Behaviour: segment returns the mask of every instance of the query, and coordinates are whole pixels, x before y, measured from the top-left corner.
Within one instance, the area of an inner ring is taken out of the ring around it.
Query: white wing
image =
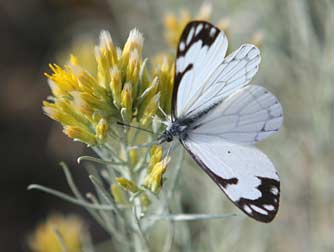
[[[224,59],[227,47],[227,39],[223,32],[209,23],[200,21],[189,22],[181,36],[177,52],[172,108],[174,120],[189,127],[181,140],[184,146],[197,162],[237,206],[248,215],[262,222],[270,222],[277,213],[279,202],[280,185],[278,176],[272,163],[263,153],[253,147],[237,145],[237,143],[247,144],[254,143],[265,138],[278,130],[282,123],[282,108],[276,98],[264,88],[256,86],[246,86],[257,72],[261,58],[259,50],[255,46],[247,44],[243,45],[236,51]]]
[[[192,127],[191,134],[207,136],[212,135],[218,137],[222,140],[236,143],[249,144],[255,143],[269,136],[278,131],[283,121],[282,108],[277,98],[264,88],[259,86],[249,85],[237,91],[207,113],[195,121]]]
[[[175,118],[188,118],[194,116],[198,113],[205,110],[214,104],[218,103],[238,89],[248,84],[257,71],[260,61],[260,52],[255,46],[247,44],[243,45],[236,51],[224,59],[228,43],[226,37],[223,32],[209,23],[196,21],[188,24],[182,34],[178,47],[176,63],[176,73],[174,85],[173,102],[173,112]]]
[[[278,210],[279,204],[280,184],[278,175],[273,165],[266,155],[254,147],[237,145],[238,144],[228,143],[223,141],[219,138],[214,136],[203,136],[190,134],[187,139],[182,141],[183,144],[188,151],[205,172],[216,182],[219,187],[228,197],[232,201],[244,212],[251,217],[262,222],[270,222],[275,216]]]

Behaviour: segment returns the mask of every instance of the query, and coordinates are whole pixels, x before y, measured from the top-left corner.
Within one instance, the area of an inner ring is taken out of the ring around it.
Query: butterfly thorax
[[[187,130],[188,126],[187,124],[180,120],[173,120],[175,121],[168,122],[167,127],[160,137],[158,139],[159,143],[167,142],[171,142],[175,136],[183,140],[187,137]]]

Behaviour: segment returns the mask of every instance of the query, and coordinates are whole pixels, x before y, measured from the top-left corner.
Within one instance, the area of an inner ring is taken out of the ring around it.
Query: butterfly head
[[[175,120],[177,121],[170,122],[167,126],[167,127],[160,137],[158,139],[159,143],[167,142],[171,142],[172,141],[174,136],[176,136],[180,138],[181,139],[185,139],[187,126],[182,124],[179,121]]]

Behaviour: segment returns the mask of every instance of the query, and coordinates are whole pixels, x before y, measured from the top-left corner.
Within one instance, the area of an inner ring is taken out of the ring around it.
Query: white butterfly
[[[199,165],[217,184],[233,203],[249,216],[261,222],[270,222],[275,216],[279,208],[280,185],[279,177],[272,163],[264,153],[254,147],[255,143],[278,131],[283,122],[282,107],[276,98],[263,87],[248,84],[257,72],[260,61],[260,50],[253,45],[245,44],[225,58],[228,42],[224,32],[209,23],[201,21],[193,21],[186,26],[181,36],[177,49],[176,68],[172,106],[172,121],[160,138],[160,142],[172,141],[173,137],[178,137],[184,147]]]

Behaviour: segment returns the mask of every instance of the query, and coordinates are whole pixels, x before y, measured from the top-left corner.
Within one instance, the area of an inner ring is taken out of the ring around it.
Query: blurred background
[[[223,18],[230,42],[230,51],[238,48],[240,44],[251,41],[255,42],[261,47],[263,60],[255,81],[271,90],[282,102],[285,114],[285,123],[281,132],[260,145],[277,166],[281,179],[281,205],[276,219],[268,225],[257,223],[243,216],[227,199],[207,176],[189,159],[185,163],[180,180],[181,192],[185,212],[212,213],[237,212],[239,216],[222,220],[190,223],[190,234],[194,240],[193,251],[286,251],[334,251],[334,168],[334,38],[333,34],[334,20],[334,3],[330,0],[270,0],[212,0],[213,11],[211,21],[216,23]],[[171,12],[177,15],[182,8],[196,15],[203,1],[105,0],[41,0],[17,1],[1,0],[0,5],[1,55],[0,60],[1,127],[0,224],[0,251],[28,251],[27,238],[37,225],[53,212],[76,214],[82,217],[87,224],[95,242],[103,241],[107,236],[82,209],[40,192],[25,190],[30,183],[39,183],[65,192],[69,191],[58,162],[65,161],[70,165],[80,189],[84,192],[91,190],[86,173],[76,163],[76,158],[88,151],[82,144],[73,142],[63,134],[59,125],[42,114],[41,103],[50,93],[44,73],[48,71],[48,63],[65,63],[69,54],[73,53],[91,62],[93,46],[97,43],[99,31],[104,28],[110,31],[116,44],[123,45],[131,28],[136,27],[145,35],[144,55],[150,56],[167,47],[162,29],[164,15]]]

